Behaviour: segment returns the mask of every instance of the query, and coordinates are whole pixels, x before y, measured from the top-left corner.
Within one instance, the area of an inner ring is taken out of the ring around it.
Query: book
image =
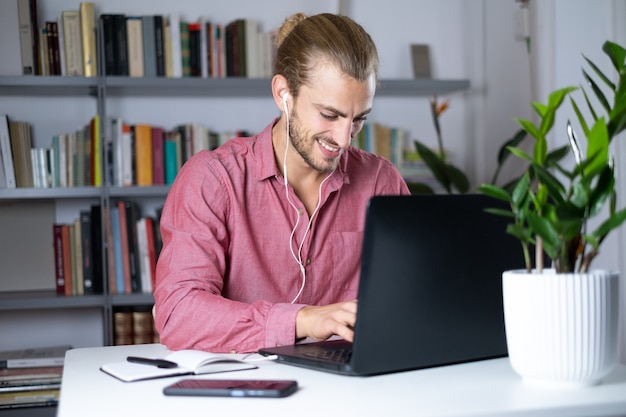
[[[137,363],[125,362],[120,362],[110,363],[102,365],[100,370],[124,382],[131,382],[149,379],[193,374],[197,375],[253,369],[258,368],[255,364],[244,361],[234,356],[223,354],[217,354],[196,350],[179,350],[166,355],[163,359],[176,363],[178,366],[174,368],[159,368],[156,366]]]
[[[66,75],[71,76],[83,76],[83,64],[81,36],[81,28],[80,15],[78,10],[64,10],[61,15],[63,31],[63,37],[64,43],[63,47],[65,58],[65,63]]]
[[[432,78],[431,71],[431,63],[429,45],[425,44],[411,44],[411,57],[412,61],[413,75],[415,79],[420,79],[424,78],[428,79]]]
[[[155,39],[155,50],[156,72],[156,76],[161,77],[165,76],[165,63],[164,40],[164,20],[162,14],[153,16],[154,21]]]
[[[36,44],[35,31],[38,31],[37,26],[33,26],[33,17],[30,2],[30,0],[17,0],[21,52],[22,72],[23,75],[36,75],[36,61],[37,51],[32,47]]]
[[[31,407],[57,405],[60,395],[60,388],[55,389],[31,390],[19,392],[14,392],[0,393],[0,409],[22,408]]]
[[[133,345],[133,322],[132,311],[128,308],[122,308],[113,312],[113,335],[114,339],[113,341],[115,346],[126,345]]]
[[[165,184],[165,171],[164,165],[165,161],[164,152],[164,132],[162,127],[154,126],[152,128],[152,181],[153,185],[161,185]]]
[[[16,187],[23,187],[28,188],[34,186],[32,160],[30,155],[32,146],[30,131],[30,126],[27,122],[15,121],[9,120],[9,128],[12,154],[16,180]]]
[[[129,294],[132,292],[131,277],[131,260],[129,254],[129,238],[127,222],[127,213],[124,200],[120,200],[116,204],[117,211],[113,212],[118,214],[119,240],[119,245],[121,249],[121,262],[122,270],[121,272],[122,280],[118,279],[118,293],[125,293]],[[116,265],[117,263],[117,254],[116,256]],[[114,233],[114,240],[116,237]]]
[[[153,175],[152,136],[152,129],[151,125],[143,124],[135,124],[135,161],[136,185],[141,186],[149,186],[153,184]]]
[[[9,120],[7,114],[0,114],[0,156],[4,173],[6,188],[16,188],[16,183],[11,144],[9,129]]]
[[[73,295],[73,290],[72,264],[71,249],[71,239],[70,226],[64,223],[61,227],[62,248],[63,260],[64,291],[64,295]]]
[[[136,226],[137,220],[141,217],[139,204],[135,201],[131,200],[123,200],[117,203],[123,203],[126,213],[127,241],[128,255],[130,267],[130,275],[131,293],[138,293],[142,292],[141,279],[141,266],[139,263],[138,255],[137,232]],[[124,218],[121,214],[120,219]]]
[[[97,60],[96,37],[95,19],[94,2],[81,2],[79,6],[81,29],[81,41],[83,61],[83,75],[86,77],[92,77],[97,76]]]
[[[15,1],[5,1],[0,3],[0,39],[2,39],[2,51],[3,57],[11,57],[0,59],[0,75],[6,75],[19,76],[23,75],[21,55],[21,42],[20,35],[21,35],[18,10],[18,3]]]
[[[129,72],[129,76],[134,77],[143,77],[145,74],[143,44],[143,22],[141,16],[128,16],[126,19],[127,43]]]
[[[109,245],[109,248],[113,248],[113,256],[109,256],[109,261],[114,260],[113,265],[109,264],[109,275],[111,276],[112,284],[110,290],[112,294],[122,294],[126,293],[126,286],[124,270],[124,259],[122,247],[122,239],[120,221],[120,210],[117,205],[110,208],[110,217],[111,239],[112,245]],[[130,294],[130,283],[127,290]],[[110,268],[114,265],[114,269]]]
[[[102,294],[104,286],[103,281],[103,261],[104,256],[103,251],[103,235],[104,221],[102,215],[102,206],[99,204],[95,204],[90,207],[89,219],[90,218],[91,255],[92,285],[92,289],[91,293],[96,294]]]
[[[155,23],[154,16],[150,15],[142,15],[142,36],[144,67],[144,77],[156,77],[157,73],[156,64],[156,46]]]
[[[63,242],[63,228],[62,224],[56,223],[53,226],[53,244],[54,252],[55,274],[55,282],[56,294],[61,295],[65,295],[65,269],[64,265]]]
[[[56,345],[46,347],[22,349],[3,351],[0,352],[0,369],[19,368],[26,368],[50,366],[63,366],[66,351],[73,347],[70,345]]]
[[[57,366],[34,367],[24,368],[10,368],[0,369],[0,387],[5,386],[10,386],[20,384],[27,384],[47,382],[61,382],[63,370],[63,366]]]

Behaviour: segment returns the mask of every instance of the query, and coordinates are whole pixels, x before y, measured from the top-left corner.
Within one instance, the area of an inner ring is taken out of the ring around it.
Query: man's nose
[[[340,148],[345,149],[350,145],[352,138],[352,124],[349,120],[344,123],[340,123],[340,124],[337,128],[334,133],[334,139],[337,144]]]

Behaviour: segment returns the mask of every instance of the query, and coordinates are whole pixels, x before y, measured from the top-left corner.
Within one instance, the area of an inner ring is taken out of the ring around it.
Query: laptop
[[[507,208],[504,203],[480,194],[451,195],[376,196],[367,205],[358,294],[358,307],[353,343],[338,340],[265,348],[258,351],[265,356],[276,355],[276,362],[347,375],[373,375],[447,365],[506,356],[507,350],[503,316],[501,279],[503,271],[524,267],[520,243],[504,231],[509,219],[484,212],[487,207]]]

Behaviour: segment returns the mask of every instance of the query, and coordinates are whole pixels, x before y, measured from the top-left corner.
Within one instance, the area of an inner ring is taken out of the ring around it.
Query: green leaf
[[[620,73],[624,70],[626,58],[626,49],[619,45],[615,43],[610,41],[606,41],[603,45],[602,49],[610,58],[614,68]]]
[[[540,165],[532,165],[541,183],[546,187],[549,194],[551,198],[555,199],[555,201],[562,201],[563,199],[562,195],[565,194],[565,188],[556,177],[549,172],[544,166]]]
[[[524,139],[527,135],[526,131],[520,128],[510,139],[503,144],[499,151],[497,159],[499,165],[502,165],[511,154],[509,147],[517,147]]]
[[[484,211],[488,213],[504,217],[514,217],[514,214],[509,210],[493,208],[486,208]]]
[[[530,178],[528,174],[522,176],[516,185],[511,196],[511,201],[514,207],[521,207],[524,203],[528,197],[528,192],[530,188]]]
[[[591,163],[585,170],[585,176],[591,176],[599,172],[607,165],[609,154],[608,150],[609,142],[608,130],[604,118],[599,118],[588,133],[587,158],[593,161]]]
[[[445,188],[448,193],[451,193],[450,182],[447,176],[447,172],[446,165],[439,156],[426,146],[416,140],[414,142],[418,153],[431,171],[439,183]]]
[[[603,222],[603,223],[591,234],[599,239],[604,238],[610,231],[620,226],[626,219],[626,208],[617,212],[612,216]]]
[[[529,155],[523,150],[519,148],[512,147],[508,147],[509,151],[516,156],[522,159],[532,163],[533,161],[532,157]]]
[[[583,56],[583,57],[589,65],[603,82],[613,91],[615,90],[615,83],[611,82],[609,78],[605,76],[603,72],[589,59],[584,55]]]
[[[511,202],[511,198],[508,192],[502,188],[491,184],[482,184],[478,187],[478,191],[481,193],[496,199],[508,202]]]
[[[408,182],[407,181],[407,185],[412,195],[413,194],[435,194],[434,190],[431,187],[424,183]]]
[[[583,70],[583,75],[592,89],[601,105],[602,105],[608,114],[610,111],[610,105],[604,94],[593,79]]]
[[[597,120],[598,116],[597,113],[591,103],[587,94],[586,90],[583,89],[583,95],[585,99],[585,101],[594,121]]]
[[[459,193],[467,193],[470,187],[469,181],[466,175],[458,168],[451,164],[446,164],[445,169],[447,177],[452,185],[456,188]]]
[[[570,102],[575,113],[583,130],[583,135],[587,136],[589,129],[583,115],[582,114],[578,106],[574,100],[570,97]]]
[[[546,219],[539,216],[534,212],[528,212],[528,222],[530,227],[537,235],[541,237],[543,241],[544,249],[550,258],[555,259],[558,254],[557,248],[560,242],[558,234],[551,223]]]
[[[530,135],[535,138],[539,137],[540,136],[540,132],[538,130],[532,122],[526,119],[518,118],[513,119],[519,124],[520,124],[523,129]]]
[[[614,193],[614,189],[615,181],[613,169],[607,164],[599,175],[595,188],[591,192],[589,198],[589,204],[590,208],[589,215],[590,217],[594,216],[601,211],[608,199],[612,197]],[[612,211],[614,211],[613,207]]]

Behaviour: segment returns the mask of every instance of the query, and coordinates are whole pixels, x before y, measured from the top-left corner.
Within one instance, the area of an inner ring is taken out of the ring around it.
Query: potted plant
[[[503,299],[509,359],[514,370],[527,380],[564,384],[585,385],[597,384],[609,373],[617,361],[618,273],[614,271],[592,270],[590,266],[609,232],[620,226],[626,218],[626,209],[616,210],[616,186],[613,162],[609,152],[611,140],[626,128],[626,49],[607,40],[602,47],[619,76],[615,84],[590,60],[584,57],[594,76],[583,70],[583,76],[593,94],[581,89],[590,117],[588,122],[571,94],[577,87],[567,87],[551,92],[546,104],[533,102],[532,107],[538,116],[539,124],[523,119],[516,120],[535,141],[532,156],[520,148],[510,147],[512,153],[528,162],[528,168],[511,189],[488,184],[479,186],[480,192],[509,203],[510,210],[490,209],[493,214],[511,217],[511,222],[505,231],[520,240],[527,270],[503,272]],[[567,146],[548,152],[547,136],[553,127],[557,110],[568,97],[587,142],[583,148],[570,122],[558,129],[569,138]],[[573,153],[574,161],[569,168],[562,162],[565,151]],[[544,254],[552,261],[551,269],[543,269]],[[604,112],[597,111],[591,101],[594,96]],[[597,226],[590,220],[605,217]],[[535,246],[535,262],[533,266],[531,252]],[[612,92],[612,102],[603,91]]]

